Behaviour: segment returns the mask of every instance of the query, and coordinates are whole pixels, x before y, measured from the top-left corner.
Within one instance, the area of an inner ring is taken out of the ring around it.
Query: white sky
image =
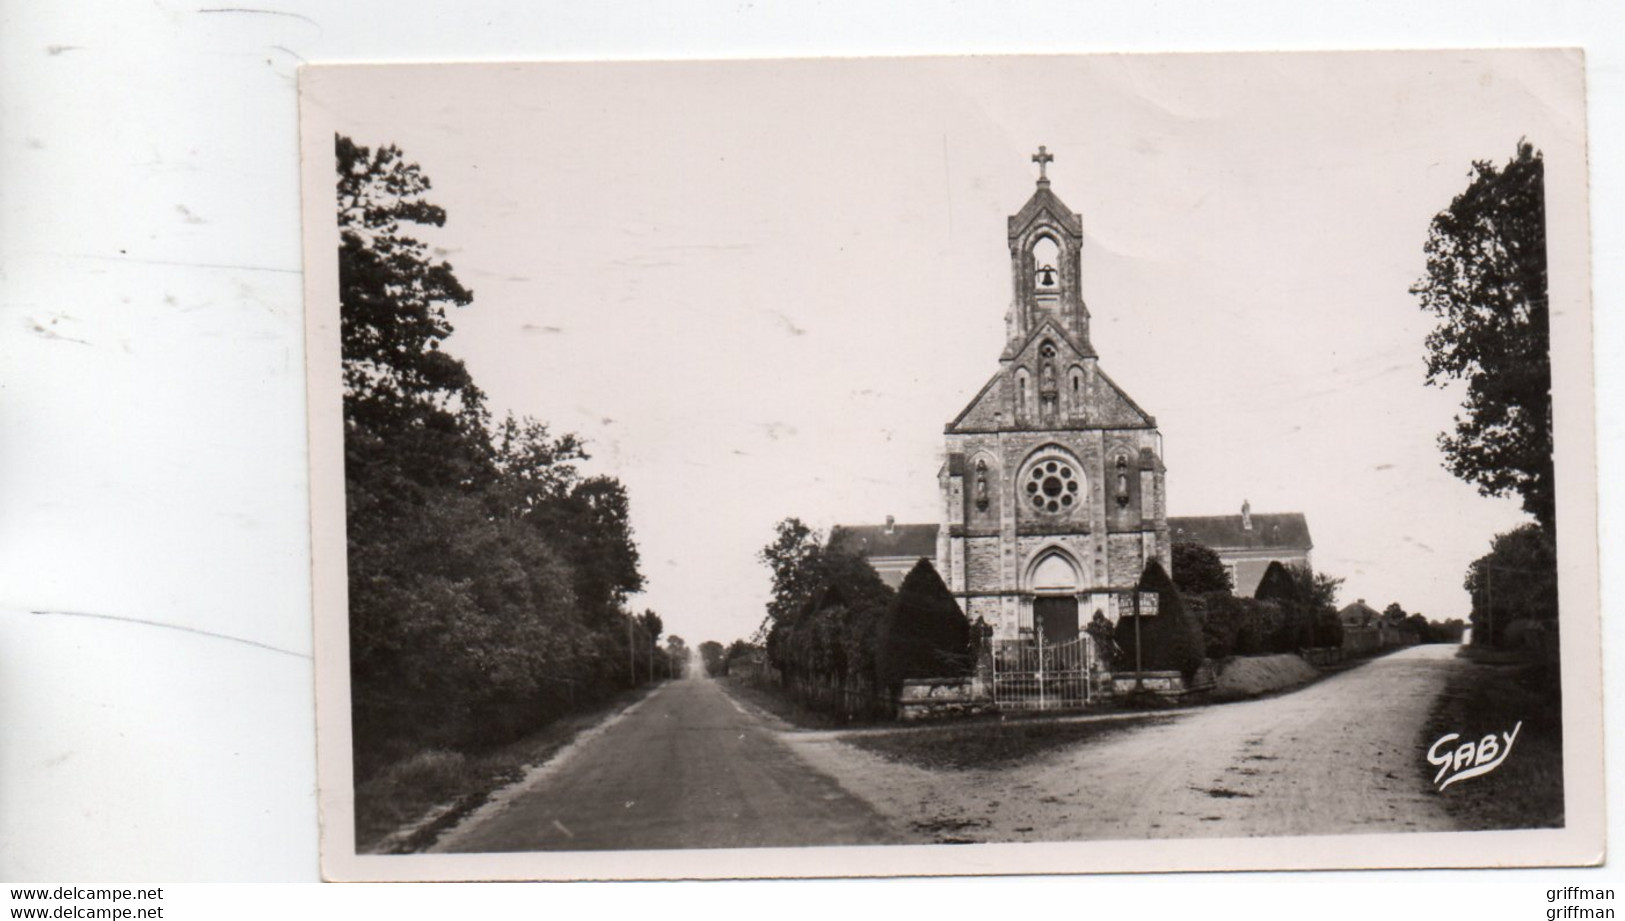
[[[361,145],[397,144],[432,177],[448,226],[433,235],[476,300],[454,314],[449,351],[465,359],[495,410],[534,416],[589,440],[593,468],[626,483],[649,589],[632,603],[653,608],[690,643],[747,636],[762,619],[769,579],[754,557],[780,518],[796,514],[814,524],[937,521],[942,429],[996,369],[1010,292],[1004,222],[1032,193],[1037,145],[1054,152],[1053,190],[1084,219],[1083,287],[1103,368],[1160,422],[1172,515],[1291,511],[1308,515],[1317,568],[1347,579],[1340,601],[1396,602],[1435,618],[1466,615],[1462,573],[1495,533],[1524,521],[1515,500],[1486,500],[1442,469],[1434,438],[1449,425],[1461,394],[1424,387],[1423,338],[1433,325],[1406,289],[1422,274],[1428,220],[1467,184],[1472,159],[1507,160],[1521,136],[1546,151],[1550,183],[1583,186],[1583,111],[1575,62],[1558,54],[1454,52],[1418,54],[1011,58],[332,69],[307,74],[307,101]]]

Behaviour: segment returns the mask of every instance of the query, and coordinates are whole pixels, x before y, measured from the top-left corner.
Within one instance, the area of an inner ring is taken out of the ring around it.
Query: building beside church
[[[1229,572],[1235,595],[1246,597],[1253,596],[1270,563],[1278,561],[1287,566],[1299,565],[1310,566],[1313,544],[1305,516],[1300,513],[1252,514],[1250,503],[1244,501],[1239,515],[1174,517],[1168,519],[1171,539],[1176,542],[1195,540],[1216,552]]]
[[[831,544],[840,550],[864,556],[886,584],[896,590],[907,574],[921,558],[935,559],[939,526],[935,524],[896,524],[892,516],[887,516],[885,525],[838,526],[831,534]]]

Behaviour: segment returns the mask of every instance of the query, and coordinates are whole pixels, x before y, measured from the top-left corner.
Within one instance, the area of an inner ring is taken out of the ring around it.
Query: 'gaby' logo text
[[[1510,732],[1486,735],[1476,743],[1471,740],[1452,746],[1461,736],[1456,733],[1449,733],[1436,740],[1428,750],[1427,761],[1439,768],[1433,781],[1441,791],[1455,782],[1486,774],[1496,769],[1509,755],[1522,725],[1520,720]]]

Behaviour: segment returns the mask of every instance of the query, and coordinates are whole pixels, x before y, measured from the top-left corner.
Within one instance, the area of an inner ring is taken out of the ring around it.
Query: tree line
[[[466,365],[443,348],[453,329],[446,312],[473,304],[473,294],[411,229],[444,226],[446,211],[426,199],[431,180],[393,144],[372,150],[339,135],[335,141],[347,530],[350,663],[355,768],[358,782],[393,762],[425,749],[479,747],[505,741],[647,678],[664,654],[656,648],[663,625],[654,611],[633,616],[625,601],[643,586],[625,489],[619,480],[582,471],[589,454],[581,440],[530,418],[493,419]]]
[[[843,548],[838,529],[827,539],[795,517],[777,524],[774,539],[758,555],[771,572],[772,592],[760,635],[767,665],[772,667],[782,688],[808,704],[847,717],[881,717],[891,715],[900,686],[906,679],[964,676],[974,668],[971,626],[932,564],[920,560],[895,591],[886,584],[862,555]],[[749,646],[736,642],[720,664],[725,674],[735,659],[748,654]]]

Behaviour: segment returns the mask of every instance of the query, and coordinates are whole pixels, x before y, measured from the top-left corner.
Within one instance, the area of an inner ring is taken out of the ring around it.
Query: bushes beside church
[[[877,645],[882,623],[897,595],[862,557],[841,550],[793,517],[778,523],[775,540],[758,554],[772,572],[774,592],[763,627],[768,661],[777,674],[780,687],[807,705],[845,718],[889,714],[890,699],[877,679]]]
[[[969,675],[973,669],[970,624],[930,561],[920,559],[906,577],[878,630],[876,672],[880,684],[895,694],[905,680],[913,678],[939,678]]]
[[[1206,657],[1206,646],[1203,623],[1187,606],[1183,597],[1160,564],[1154,560],[1147,565],[1138,586],[1139,593],[1156,595],[1158,613],[1153,616],[1127,614],[1120,618],[1114,632],[1119,654],[1114,668],[1132,672],[1136,666],[1152,671],[1165,670],[1178,671],[1188,679],[1199,668]]]
[[[1207,657],[1215,660],[1236,656],[1250,656],[1266,654],[1271,651],[1267,639],[1271,635],[1272,627],[1284,618],[1279,606],[1273,602],[1237,597],[1225,591],[1206,593],[1186,599],[1187,604],[1202,624]]]
[[[1339,581],[1303,568],[1296,571],[1277,562],[1268,567],[1254,598],[1239,598],[1222,589],[1189,596],[1185,600],[1201,626],[1208,658],[1216,660],[1237,656],[1253,656],[1295,653],[1307,648],[1340,648],[1343,641],[1343,626],[1330,600]]]
[[[834,536],[828,541],[795,518],[779,523],[776,538],[758,556],[773,572],[774,592],[764,625],[768,657],[782,687],[805,704],[845,718],[890,715],[901,682],[911,678],[955,677],[970,674],[973,667],[970,625],[932,564],[921,558],[894,593],[863,557],[841,550]]]

